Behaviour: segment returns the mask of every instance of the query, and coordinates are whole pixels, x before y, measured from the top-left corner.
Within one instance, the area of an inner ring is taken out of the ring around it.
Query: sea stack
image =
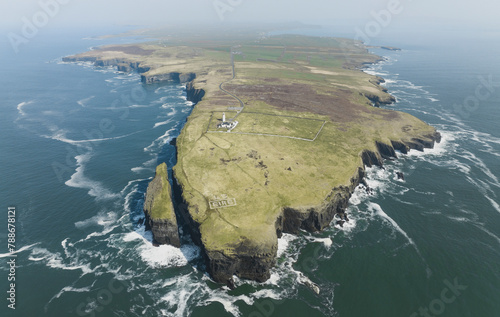
[[[180,242],[176,217],[171,198],[171,187],[168,180],[167,165],[163,163],[157,166],[155,176],[148,186],[146,193],[144,205],[143,209],[146,217],[146,229],[152,231],[153,235],[153,245],[167,244],[178,247],[180,246]]]

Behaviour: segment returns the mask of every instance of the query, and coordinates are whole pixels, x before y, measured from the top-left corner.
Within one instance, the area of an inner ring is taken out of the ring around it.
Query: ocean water
[[[197,247],[186,236],[180,249],[168,246],[152,247],[150,235],[141,223],[144,192],[157,164],[165,161],[170,169],[175,163],[175,147],[170,143],[179,133],[192,108],[185,96],[185,87],[176,83],[143,86],[137,74],[122,74],[110,68],[96,68],[88,64],[68,64],[60,62],[62,56],[84,51],[93,46],[136,39],[97,40],[79,33],[39,35],[15,55],[3,38],[0,114],[1,150],[0,154],[2,215],[0,219],[0,284],[4,293],[8,292],[7,207],[16,207],[16,310],[9,309],[5,294],[0,307],[0,316],[399,316],[498,316],[500,312],[500,127],[500,46],[489,40],[456,41],[451,47],[448,43],[400,43],[404,50],[399,52],[373,50],[386,59],[366,71],[386,79],[385,87],[399,100],[388,108],[408,112],[433,125],[443,134],[443,140],[435,149],[399,155],[399,159],[387,162],[384,168],[367,169],[367,181],[372,191],[359,187],[351,199],[348,211],[351,219],[342,229],[336,225],[318,234],[285,235],[279,242],[279,260],[270,280],[262,284],[237,279],[235,291],[213,283],[204,272]],[[307,286],[312,282],[320,288],[319,296]],[[403,172],[406,180],[398,180],[395,172]]]

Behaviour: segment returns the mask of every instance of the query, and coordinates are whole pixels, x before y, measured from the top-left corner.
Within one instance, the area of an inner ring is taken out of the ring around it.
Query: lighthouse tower
[[[222,122],[226,122],[225,112],[223,112],[222,121]]]

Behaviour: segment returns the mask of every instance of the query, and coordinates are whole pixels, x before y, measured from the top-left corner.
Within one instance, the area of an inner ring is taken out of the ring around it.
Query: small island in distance
[[[382,59],[370,53],[361,42],[347,39],[293,35],[270,36],[254,33],[213,37],[198,35],[174,37],[151,31],[149,36],[158,40],[141,44],[103,46],[81,54],[63,58],[65,62],[91,62],[98,66],[116,66],[119,71],[140,73],[144,85],[173,81],[185,84],[188,98],[195,106],[176,142],[178,163],[173,168],[173,187],[169,184],[166,164],[159,166],[145,198],[146,227],[152,230],[155,244],[169,243],[179,247],[178,224],[188,224],[193,241],[200,246],[208,274],[217,282],[233,286],[233,276],[264,282],[270,277],[270,270],[276,263],[278,239],[283,233],[297,234],[302,230],[318,232],[337,221],[341,224],[347,220],[345,210],[352,192],[363,181],[365,166],[382,165],[384,159],[397,158],[396,150],[406,154],[410,149],[423,150],[440,141],[440,134],[431,126],[409,114],[378,107],[396,101],[381,85],[384,79],[364,73],[361,69]],[[172,206],[172,194],[181,197],[184,203]]]

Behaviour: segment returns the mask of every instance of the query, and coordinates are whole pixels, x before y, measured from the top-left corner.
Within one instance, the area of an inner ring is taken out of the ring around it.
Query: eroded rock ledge
[[[420,139],[412,139],[408,141],[391,141],[392,145],[380,142],[376,142],[377,151],[372,151],[366,150],[361,153],[361,157],[363,164],[353,176],[350,181],[350,185],[334,188],[331,193],[327,198],[324,205],[319,207],[301,210],[290,208],[284,208],[283,212],[283,216],[278,219],[277,226],[277,232],[279,237],[281,231],[287,233],[298,234],[300,229],[312,232],[322,231],[324,228],[328,227],[337,214],[341,220],[345,219],[345,211],[348,205],[348,202],[355,188],[362,183],[365,175],[364,167],[378,166],[382,168],[384,159],[390,159],[397,158],[396,150],[406,154],[409,150],[414,149],[422,152],[424,148],[433,148],[435,144],[441,142],[441,136],[439,132],[435,132]]]

